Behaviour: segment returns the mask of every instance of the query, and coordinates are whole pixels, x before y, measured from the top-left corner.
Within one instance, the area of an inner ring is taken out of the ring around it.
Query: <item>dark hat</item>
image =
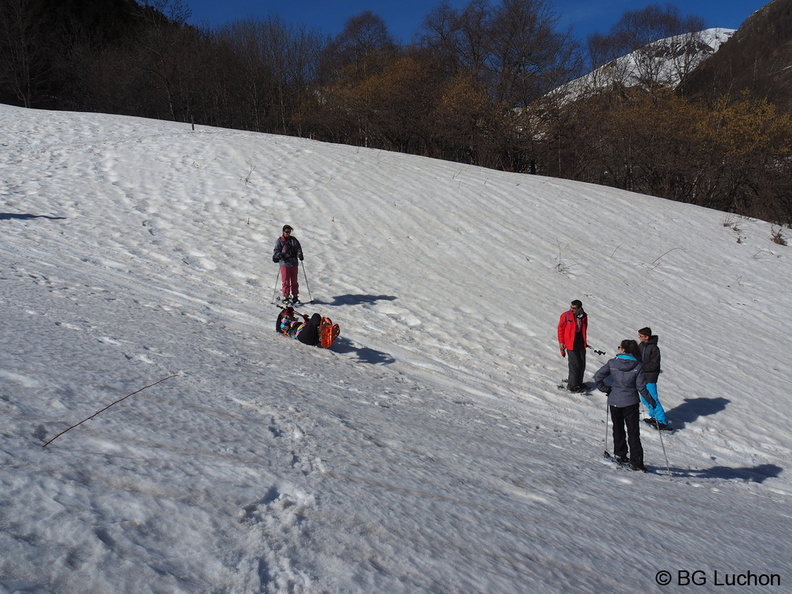
[[[293,229],[289,224],[283,226],[282,231],[292,231]]]
[[[645,336],[652,336],[652,331],[650,327],[645,327],[638,330],[638,334]]]

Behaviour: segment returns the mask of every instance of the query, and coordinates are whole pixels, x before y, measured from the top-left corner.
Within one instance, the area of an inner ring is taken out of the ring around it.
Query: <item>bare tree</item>
[[[51,55],[48,44],[43,43],[42,16],[38,9],[39,2],[32,0],[1,0],[0,6],[0,83],[10,88],[16,100],[26,107],[32,107],[36,84],[46,76]]]
[[[359,15],[348,20],[342,32],[333,38],[322,53],[319,78],[321,96],[325,113],[331,116],[337,125],[346,129],[345,135],[349,142],[370,146],[375,143],[376,129],[371,119],[375,88],[366,84],[367,79],[381,75],[388,63],[398,54],[398,49],[381,18],[369,10]]]
[[[663,8],[656,4],[637,11],[626,11],[607,35],[594,34],[588,38],[589,59],[595,72],[600,78],[618,86],[628,86],[639,84],[647,88],[657,85],[675,84],[692,68],[694,60],[702,45],[700,33],[704,27],[703,19],[696,17],[681,18],[677,8],[670,4]],[[630,59],[625,58],[629,53]]]
[[[496,5],[491,5],[485,0],[473,0],[461,10],[456,10],[444,2],[428,16],[423,26],[422,45],[439,56],[446,66],[445,83],[457,98],[461,92],[468,96],[482,98],[487,110],[476,115],[475,124],[480,129],[475,133],[469,133],[467,143],[474,138],[477,145],[466,152],[477,155],[480,164],[520,170],[532,159],[526,156],[534,146],[532,129],[536,124],[536,118],[527,114],[526,109],[535,101],[581,72],[578,47],[570,33],[558,33],[556,29],[559,18],[550,0],[502,0]],[[462,119],[459,123],[466,130],[471,120]],[[487,163],[481,162],[481,155],[491,155]]]
[[[148,9],[147,13],[152,23],[156,26],[160,26],[166,23],[174,23],[180,25],[184,25],[191,15],[191,11],[183,0],[135,0]]]
[[[267,59],[275,80],[280,125],[283,132],[287,132],[292,113],[298,109],[304,94],[316,79],[321,51],[324,43],[322,36],[316,32],[309,31],[304,27],[289,27],[277,20],[269,20],[268,27],[270,42],[267,46]]]
[[[702,36],[703,26],[703,22],[692,26],[696,27],[700,26],[702,29],[692,29],[688,32],[680,34],[671,39],[668,45],[670,55],[671,70],[673,78],[670,82],[675,85],[690,75],[697,67],[701,62],[701,56],[704,54],[711,54],[714,50],[706,44]]]
[[[159,83],[159,89],[163,92],[170,118],[176,120],[185,115],[180,108],[178,98],[180,55],[179,43],[182,38],[183,27],[190,13],[181,0],[143,0],[142,4],[145,8],[144,15],[148,23],[145,33],[138,41],[147,58],[140,66]]]
[[[490,31],[490,54],[488,63],[493,81],[494,99],[499,102],[504,102],[507,108],[525,106],[569,80],[571,75],[581,72],[576,61],[577,45],[570,33],[560,34],[555,31],[560,16],[554,12],[552,0],[505,0],[495,9]]]
[[[429,14],[424,22],[421,38],[422,46],[436,52],[448,66],[448,75],[453,76],[459,71],[474,72],[480,77],[485,71],[491,45],[492,10],[487,0],[473,0],[461,10],[454,9],[446,0],[445,1]]]
[[[345,79],[353,82],[363,80],[368,76],[377,73],[387,58],[395,53],[397,48],[382,18],[369,11],[349,19],[341,33],[331,40],[323,52],[320,75],[323,81]]]
[[[303,95],[316,78],[319,55],[323,42],[322,37],[317,33],[307,31],[304,27],[291,27],[275,16],[264,21],[254,20],[238,21],[221,29],[218,33],[218,40],[228,45],[238,59],[241,70],[238,74],[241,87],[245,90],[242,100],[251,114],[250,124],[255,130],[288,133],[291,129],[293,115],[299,107]]]

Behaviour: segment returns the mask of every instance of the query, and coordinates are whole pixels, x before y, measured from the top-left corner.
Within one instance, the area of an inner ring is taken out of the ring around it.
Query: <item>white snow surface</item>
[[[0,228],[0,337],[0,592],[659,592],[657,572],[668,571],[674,587],[689,571],[718,591],[716,582],[747,575],[779,577],[781,587],[745,586],[740,591],[789,591],[792,482],[786,468],[792,458],[789,338],[792,334],[791,248],[772,242],[770,223],[605,187],[491,170],[402,154],[286,137],[118,116],[38,111],[0,105]],[[573,395],[557,389],[567,367],[557,350],[556,320],[577,297],[590,316],[589,342],[608,355],[589,353],[586,380],[613,355],[617,344],[648,324],[658,336],[664,364],[658,387],[675,435],[642,430],[648,475],[617,468],[602,458],[612,444],[603,393]],[[273,245],[284,222],[292,225],[306,255],[300,278],[306,313],[318,312],[341,324],[342,334],[330,350],[307,346],[275,333]],[[58,434],[126,396],[121,401],[42,447]]]

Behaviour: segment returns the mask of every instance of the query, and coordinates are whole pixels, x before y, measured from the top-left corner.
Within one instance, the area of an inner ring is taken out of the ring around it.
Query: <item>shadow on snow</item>
[[[40,218],[52,220],[65,220],[67,217],[57,217],[45,215],[22,214],[20,213],[0,213],[0,220],[13,220],[11,219],[24,220],[38,219]]]
[[[724,410],[731,401],[725,398],[720,397],[716,398],[685,398],[682,404],[668,411],[667,414],[672,425],[676,428],[682,428],[694,422],[701,417],[714,415]]]
[[[731,468],[723,466],[715,466],[707,469],[695,470],[687,470],[673,467],[670,469],[673,475],[679,477],[706,479],[713,479],[736,480],[747,482],[761,483],[768,479],[778,477],[783,471],[782,467],[772,464],[763,464],[753,467]]]
[[[333,351],[344,354],[353,354],[362,362],[373,364],[385,365],[394,363],[395,359],[387,353],[366,347],[361,347],[357,346],[351,341],[341,336],[330,346]]]
[[[398,298],[394,296],[380,295],[358,295],[348,294],[333,297],[333,301],[328,302],[319,300],[313,300],[312,304],[319,305],[337,306],[342,305],[357,305],[370,303],[374,303],[378,301],[393,301]]]

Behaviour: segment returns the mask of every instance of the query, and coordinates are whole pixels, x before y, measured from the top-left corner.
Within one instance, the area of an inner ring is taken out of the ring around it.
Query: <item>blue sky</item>
[[[431,9],[440,4],[440,0],[326,0],[280,2],[265,0],[182,0],[192,11],[191,24],[213,27],[249,17],[263,18],[276,14],[289,24],[301,24],[331,35],[339,34],[348,19],[369,9],[382,18],[395,38],[405,43],[410,41]],[[670,3],[679,7],[679,13],[685,16],[694,15],[703,18],[707,27],[737,28],[755,11],[767,4],[770,0],[698,0],[694,2],[668,2],[664,0],[556,0],[555,7],[561,17],[559,26],[564,29],[570,26],[582,41],[593,32],[605,33],[627,10],[639,10],[653,4],[665,7]],[[461,9],[469,0],[451,0],[451,5]]]

